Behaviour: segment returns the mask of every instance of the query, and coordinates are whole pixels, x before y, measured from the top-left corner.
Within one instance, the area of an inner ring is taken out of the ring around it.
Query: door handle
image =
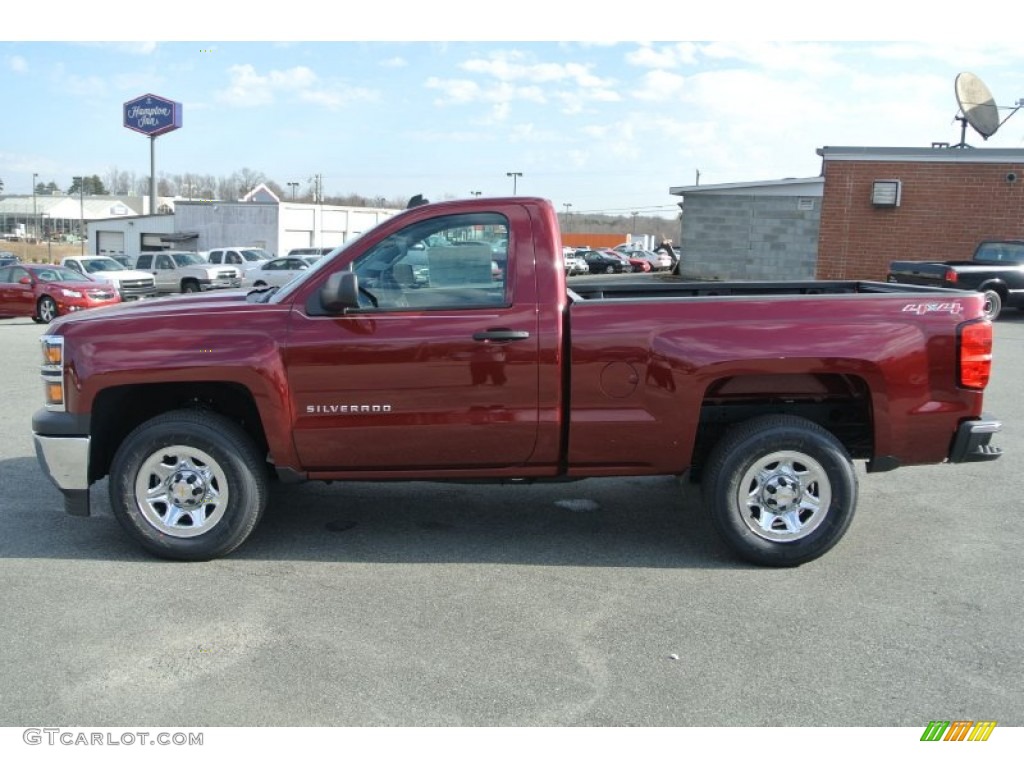
[[[479,331],[473,334],[473,339],[477,341],[492,341],[505,342],[528,339],[531,335],[528,331],[505,329],[490,329],[486,331]]]

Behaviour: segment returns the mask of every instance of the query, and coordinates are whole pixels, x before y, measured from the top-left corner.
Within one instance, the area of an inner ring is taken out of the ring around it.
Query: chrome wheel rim
[[[178,538],[190,538],[204,534],[216,526],[224,516],[230,497],[226,475],[222,467],[207,453],[189,446],[173,445],[159,450],[150,455],[142,465],[136,478],[135,489],[136,502],[147,522],[163,534]]]
[[[795,451],[779,451],[761,457],[748,469],[739,486],[737,502],[745,524],[750,531],[759,537],[772,542],[783,542],[799,540],[809,535],[821,525],[827,515],[831,502],[831,485],[826,472],[820,463],[806,454]]]
[[[984,295],[983,312],[986,318],[993,319],[1000,314],[1002,301],[1000,296],[997,292],[991,291],[986,291]]]
[[[52,321],[56,316],[56,305],[51,299],[44,299],[40,302],[39,309],[39,315],[42,320],[46,322]]]

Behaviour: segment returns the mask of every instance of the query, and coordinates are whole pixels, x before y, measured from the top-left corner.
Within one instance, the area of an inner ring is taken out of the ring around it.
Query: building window
[[[871,200],[872,204],[877,207],[898,207],[900,204],[901,190],[901,182],[898,180],[877,180],[873,182]]]

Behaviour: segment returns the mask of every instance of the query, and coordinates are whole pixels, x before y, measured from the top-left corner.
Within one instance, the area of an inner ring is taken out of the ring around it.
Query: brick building
[[[885,280],[889,263],[894,260],[969,260],[977,243],[984,239],[1024,239],[1024,149],[823,147],[817,151],[823,160],[822,174],[824,178],[817,252],[817,278]]]

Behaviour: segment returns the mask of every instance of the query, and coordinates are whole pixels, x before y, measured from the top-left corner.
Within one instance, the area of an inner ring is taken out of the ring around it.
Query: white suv
[[[236,267],[242,275],[244,281],[249,277],[252,271],[258,269],[274,256],[260,247],[242,246],[231,246],[212,249],[206,254],[207,261],[213,265],[231,265]]]
[[[242,280],[240,271],[234,266],[218,265],[209,265],[199,254],[192,252],[168,251],[142,253],[138,256],[135,265],[136,269],[151,273],[155,278],[157,290],[161,293],[192,293],[220,288],[229,289],[237,289],[241,287]]]

